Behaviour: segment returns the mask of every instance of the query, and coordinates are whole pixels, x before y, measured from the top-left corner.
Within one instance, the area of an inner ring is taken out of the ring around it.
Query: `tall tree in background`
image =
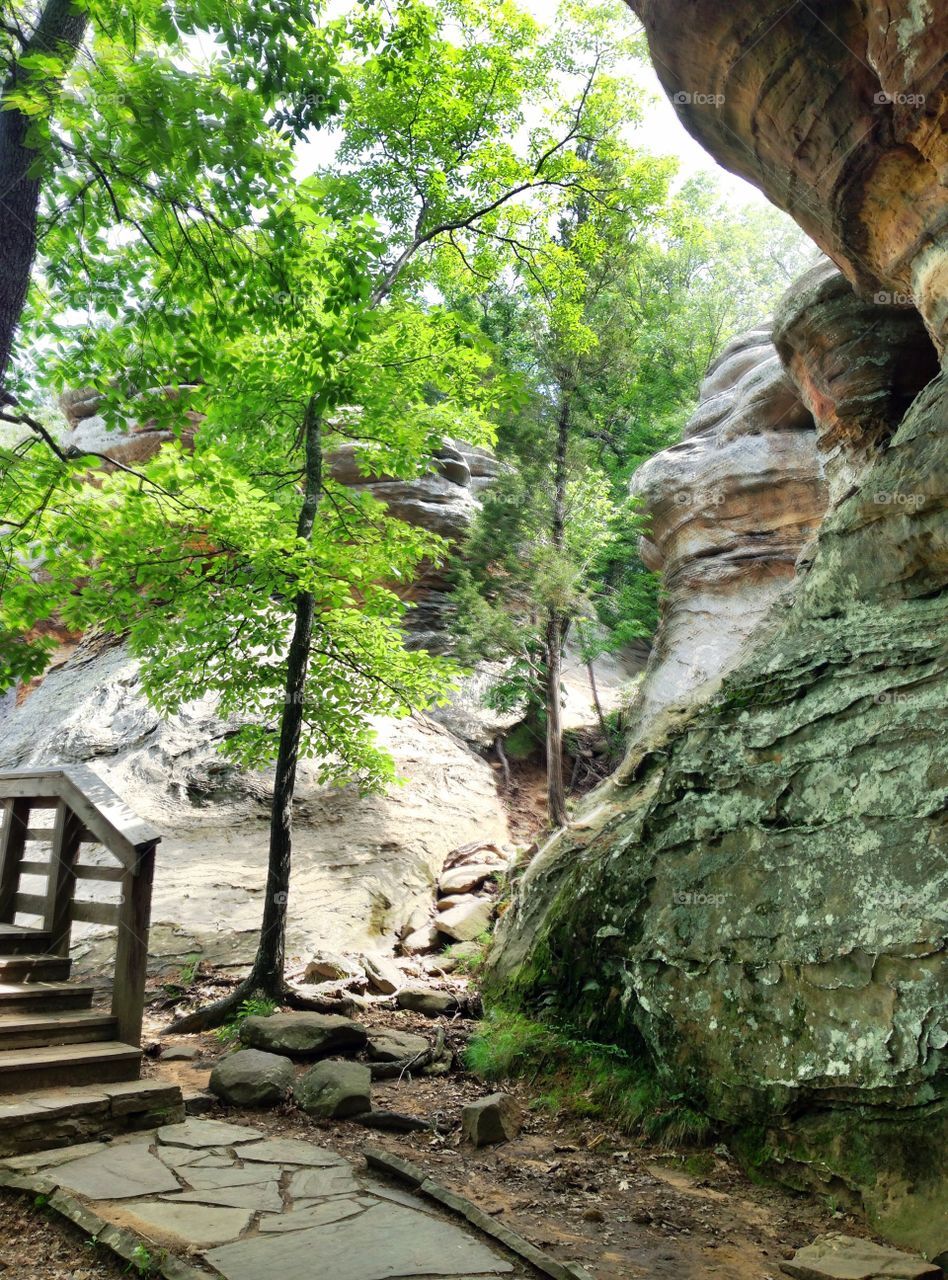
[[[511,214],[502,234],[513,255],[507,289],[486,286],[466,301],[521,382],[522,400],[500,424],[499,448],[510,467],[484,499],[484,510],[456,562],[457,650],[463,659],[501,658],[509,667],[489,696],[504,711],[525,707],[528,723],[539,723],[545,742],[549,820],[555,827],[567,821],[560,691],[563,650],[572,630],[589,673],[593,700],[598,704],[592,663],[597,656],[652,633],[657,621],[657,579],[642,566],[636,547],[644,525],[628,495],[629,477],[643,460],[676,440],[708,366],[732,334],[762,320],[804,260],[803,238],[773,211],[724,211],[706,180],[694,179],[672,194],[673,164],[632,150],[622,133],[642,112],[634,94],[602,73],[589,93],[581,152],[597,186],[548,195],[544,211]],[[601,70],[613,67],[632,52],[602,15],[587,26],[587,46]]]

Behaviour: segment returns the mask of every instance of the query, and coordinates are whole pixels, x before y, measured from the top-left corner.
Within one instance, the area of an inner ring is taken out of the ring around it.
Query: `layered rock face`
[[[726,164],[754,179],[806,226],[847,277],[822,269],[799,284],[779,312],[774,339],[824,452],[831,504],[815,544],[802,553],[799,579],[751,637],[752,649],[716,686],[705,684],[686,713],[659,713],[646,725],[617,774],[531,865],[503,922],[489,982],[501,997],[558,1002],[560,1014],[592,1035],[647,1052],[672,1084],[702,1103],[754,1165],[863,1209],[885,1234],[934,1256],[948,1244],[948,827],[948,743],[944,731],[948,698],[948,380],[924,334],[943,342],[946,287],[943,103],[948,14],[928,2],[788,5],[746,0],[640,0],[655,61],[667,89],[693,97],[678,107],[687,124]],[[877,93],[925,100],[873,102]],[[895,308],[887,300],[899,292],[915,299]]]
[[[140,694],[137,664],[122,648],[85,641],[66,664],[51,672],[20,709],[0,719],[0,768],[85,761],[143,817],[153,822],[163,834],[155,875],[150,954],[155,969],[198,953],[214,963],[232,964],[249,962],[256,948],[266,864],[272,773],[240,771],[221,757],[215,747],[235,725],[220,720],[210,699],[189,705],[163,721]],[[509,834],[491,768],[460,741],[435,724],[413,718],[378,723],[379,742],[390,751],[404,784],[382,797],[360,797],[355,790],[319,786],[312,762],[301,762],[294,814],[294,863],[287,954],[305,960],[319,949],[352,953],[390,951],[397,939],[428,919],[435,884],[449,852],[474,840],[505,842]],[[87,947],[96,958],[95,929],[77,927],[80,957]]]
[[[643,726],[663,707],[686,702],[697,688],[727,671],[742,656],[747,639],[794,577],[797,555],[817,530],[827,503],[813,419],[782,366],[766,328],[734,340],[716,361],[702,387],[697,410],[685,428],[683,442],[654,456],[633,476],[632,487],[650,521],[650,538],[643,543],[642,555],[647,567],[662,574],[666,594],[661,623],[636,705],[637,722]]]

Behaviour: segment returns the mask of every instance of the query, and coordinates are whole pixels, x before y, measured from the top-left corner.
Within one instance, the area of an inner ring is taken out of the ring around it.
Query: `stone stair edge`
[[[402,1181],[440,1206],[448,1209],[462,1217],[471,1225],[498,1242],[523,1261],[555,1280],[593,1280],[591,1274],[579,1264],[559,1261],[534,1245],[514,1230],[495,1220],[468,1198],[445,1187],[419,1166],[383,1148],[370,1144],[362,1150],[368,1166]]]
[[[77,1227],[90,1238],[105,1246],[120,1259],[131,1267],[136,1265],[140,1255],[137,1251],[143,1247],[151,1252],[155,1247],[153,1242],[125,1228],[118,1227],[101,1218],[77,1197],[59,1187],[55,1180],[41,1174],[8,1173],[0,1160],[0,1186],[15,1190],[20,1190],[47,1197],[46,1206]],[[210,1280],[210,1273],[195,1268],[175,1256],[159,1251],[151,1273],[162,1277],[166,1280]]]

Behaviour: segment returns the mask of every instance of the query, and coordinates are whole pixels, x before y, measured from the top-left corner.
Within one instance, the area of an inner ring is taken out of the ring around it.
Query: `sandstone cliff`
[[[701,388],[698,407],[685,429],[682,442],[655,455],[633,477],[632,488],[649,520],[650,536],[641,550],[648,568],[661,572],[666,595],[661,620],[635,710],[638,724],[643,727],[664,707],[687,702],[697,689],[720,676],[742,657],[748,638],[793,579],[798,555],[817,529],[825,511],[826,496],[813,419],[780,363],[768,330],[762,328],[733,341],[718,358]]]
[[[775,0],[637,0],[656,66],[686,125],[723,163],[750,178],[797,218],[841,270],[819,269],[792,291],[779,314],[774,339],[786,370],[813,419],[828,481],[830,507],[815,544],[803,553],[798,581],[754,633],[752,650],[716,686],[705,682],[688,710],[654,716],[614,778],[594,795],[574,827],[551,841],[526,872],[494,957],[491,985],[503,998],[542,999],[589,1033],[646,1051],[672,1083],[703,1103],[752,1163],[864,1210],[883,1231],[932,1255],[948,1247],[948,844],[946,840],[948,656],[948,476],[946,472],[948,373],[938,365],[948,313],[948,204],[945,189],[948,14],[928,2],[786,5]]]

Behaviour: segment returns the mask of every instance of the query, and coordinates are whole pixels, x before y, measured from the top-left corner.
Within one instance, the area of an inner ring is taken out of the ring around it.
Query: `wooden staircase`
[[[140,1045],[152,876],[158,833],[135,817],[109,788],[87,768],[0,772],[0,1099],[46,1089],[134,1081],[140,1075]],[[71,980],[70,940],[74,922],[86,922],[115,930],[115,955],[110,1008],[95,1007],[95,987]]]

